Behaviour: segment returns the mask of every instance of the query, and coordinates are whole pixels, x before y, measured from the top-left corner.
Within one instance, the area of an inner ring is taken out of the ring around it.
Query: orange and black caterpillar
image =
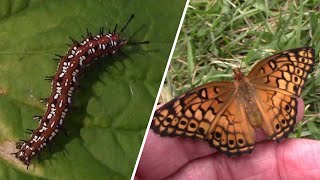
[[[39,153],[57,134],[62,127],[65,118],[71,106],[72,100],[72,95],[73,95],[78,83],[78,79],[87,66],[91,64],[101,57],[115,54],[120,49],[128,43],[128,39],[122,39],[116,31],[118,25],[116,25],[113,31],[105,34],[102,28],[100,28],[100,33],[94,36],[87,31],[87,36],[83,41],[79,42],[71,38],[72,44],[65,56],[57,55],[60,60],[56,74],[53,76],[46,76],[47,79],[51,80],[52,88],[50,98],[41,100],[47,102],[47,110],[43,116],[34,116],[34,119],[39,120],[39,126],[34,130],[29,130],[31,134],[30,138],[26,140],[22,140],[17,143],[18,152],[12,153],[28,167],[30,164],[32,157]],[[132,15],[120,32],[123,32],[135,15]],[[148,41],[138,42],[131,44],[141,44],[148,43]]]

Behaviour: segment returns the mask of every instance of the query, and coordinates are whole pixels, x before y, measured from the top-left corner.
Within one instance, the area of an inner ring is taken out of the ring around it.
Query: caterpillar
[[[125,45],[130,42],[126,39],[122,39],[116,31],[117,29],[117,24],[113,31],[105,34],[104,35],[103,28],[100,28],[100,34],[93,36],[87,29],[87,36],[84,40],[79,42],[70,37],[72,44],[65,56],[57,55],[60,61],[56,72],[54,76],[48,76],[45,78],[51,80],[51,96],[47,99],[41,99],[41,101],[47,103],[47,108],[45,114],[42,116],[34,116],[34,119],[39,121],[39,126],[34,130],[27,129],[32,136],[27,140],[20,140],[17,145],[18,152],[12,153],[19,160],[29,167],[32,157],[38,154],[59,132],[62,128],[63,122],[71,106],[72,101],[72,97],[76,88],[78,85],[78,77],[84,72],[85,68],[93,63],[102,57],[114,54]],[[131,15],[127,22],[120,31],[121,34],[135,16]],[[148,41],[129,43],[132,44],[145,44],[150,42]]]

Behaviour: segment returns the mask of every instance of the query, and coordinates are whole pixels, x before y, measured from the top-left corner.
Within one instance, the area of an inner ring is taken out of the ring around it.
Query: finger
[[[302,98],[300,96],[298,99],[297,97],[298,105],[297,118],[297,122],[301,121],[303,119],[304,113],[304,109],[305,105],[304,107],[304,102]]]
[[[319,178],[320,168],[319,160],[316,158],[320,152],[320,142],[318,141],[303,139],[289,139],[279,144],[270,141],[259,144],[251,155],[244,156],[236,158],[229,158],[220,154],[213,156],[202,158],[192,161],[172,175],[167,178],[168,179],[198,179],[206,180],[207,179],[226,179],[306,179],[315,179]]]
[[[208,144],[202,141],[186,139],[178,138],[163,138],[156,134],[152,130],[149,133],[142,153],[137,171],[137,175],[141,180],[152,179],[161,179],[173,173],[182,166],[190,161],[195,158],[210,154],[216,151],[209,147]]]
[[[151,130],[148,134],[147,138],[137,171],[137,175],[141,180],[148,179],[161,179],[168,176],[176,171],[184,165],[193,160],[202,157],[215,153],[217,151],[211,147],[205,142],[200,140],[196,140],[177,138],[169,138],[161,137],[152,131]],[[303,100],[300,97],[298,100],[298,116],[297,120],[301,120],[303,116],[304,106]],[[257,131],[256,135],[257,142],[266,139],[265,134],[261,131]]]

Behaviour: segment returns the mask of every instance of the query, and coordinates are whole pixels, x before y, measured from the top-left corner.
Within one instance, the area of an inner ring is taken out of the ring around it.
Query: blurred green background
[[[134,1],[116,0],[109,1],[103,0],[70,0],[66,1],[58,0],[53,1],[33,0],[0,0],[0,138],[0,179],[128,179],[131,175],[159,86],[178,26],[185,3],[179,0],[170,0],[158,1],[156,5],[153,0],[138,0]],[[55,54],[64,55],[68,49],[65,43],[70,43],[69,36],[81,41],[87,27],[94,34],[98,33],[99,27],[109,28],[113,29],[118,22],[121,28],[131,14],[135,14],[135,18],[121,36],[134,41],[150,40],[151,44],[136,46],[127,46],[123,48],[122,53],[109,57],[102,58],[99,62],[88,68],[80,82],[80,86],[74,97],[73,109],[67,117],[64,126],[69,136],[58,135],[46,150],[40,154],[40,160],[34,159],[28,170],[8,154],[16,151],[13,146],[18,139],[25,139],[29,137],[24,130],[37,128],[37,122],[32,120],[32,115],[44,115],[45,105],[40,103],[38,99],[50,96],[50,82],[43,79],[48,75],[54,75],[58,62],[52,60]]]

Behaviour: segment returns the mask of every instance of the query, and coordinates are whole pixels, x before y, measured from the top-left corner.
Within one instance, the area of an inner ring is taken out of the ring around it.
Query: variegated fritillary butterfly
[[[244,153],[250,153],[254,149],[255,141],[255,128],[262,128],[269,137],[278,142],[292,132],[295,124],[297,112],[297,99],[300,95],[308,75],[312,70],[315,59],[313,49],[309,47],[304,47],[281,52],[266,58],[256,64],[247,77],[241,72],[239,68],[234,68],[234,82],[212,82],[195,88],[172,100],[156,110],[151,127],[154,131],[162,136],[178,136],[204,140],[221,152],[230,156],[238,156]]]

